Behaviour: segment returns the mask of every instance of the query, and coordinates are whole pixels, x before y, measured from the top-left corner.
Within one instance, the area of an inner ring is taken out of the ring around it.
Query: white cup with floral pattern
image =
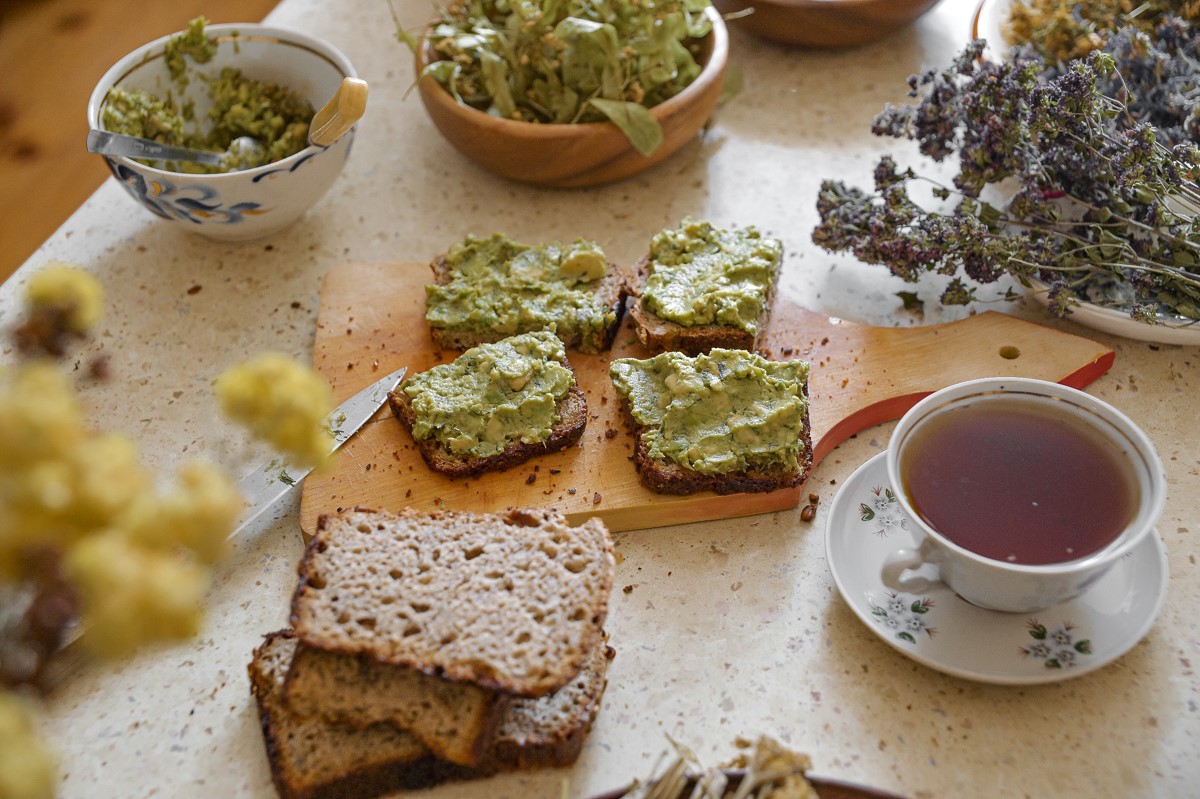
[[[931,394],[902,416],[892,436],[886,458],[889,478],[902,508],[912,521],[913,544],[889,555],[882,570],[883,583],[894,590],[917,594],[942,583],[971,603],[991,610],[1029,612],[1047,608],[1078,596],[1152,533],[1165,504],[1166,480],[1161,461],[1147,435],[1116,408],[1084,392],[1055,383],[1025,378],[996,377],[963,382]]]

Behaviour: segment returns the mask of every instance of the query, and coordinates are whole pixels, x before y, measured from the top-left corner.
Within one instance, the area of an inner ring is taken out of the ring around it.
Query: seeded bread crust
[[[452,681],[464,681],[521,696],[539,697],[561,688],[579,673],[588,654],[600,641],[615,567],[609,530],[596,518],[572,528],[557,511],[516,509],[500,515],[444,511],[428,513],[407,509],[398,513],[355,509],[319,519],[316,532],[302,558],[291,613],[293,626],[304,645],[327,651],[367,656],[379,662],[405,666]]]
[[[585,395],[577,383],[573,383],[568,393],[557,404],[559,419],[546,440],[535,443],[513,442],[501,452],[488,457],[459,457],[450,452],[433,437],[419,441],[414,438],[415,445],[429,468],[453,478],[463,478],[489,471],[504,471],[538,456],[573,446],[580,440],[587,424],[588,408]],[[409,396],[402,391],[403,385],[388,394],[388,402],[393,413],[411,435],[416,421]]]
[[[776,271],[774,280],[768,290],[763,310],[758,319],[755,334],[730,326],[712,324],[690,327],[662,318],[643,306],[642,297],[646,281],[653,271],[647,254],[635,265],[632,275],[627,277],[626,290],[631,298],[628,311],[633,321],[636,335],[641,343],[655,354],[666,351],[679,351],[691,356],[706,353],[714,348],[754,350],[762,339],[768,323],[773,306],[780,270]]]
[[[269,634],[255,651],[248,667],[252,693],[255,698],[272,778],[281,799],[370,799],[396,790],[424,788],[451,779],[460,779],[471,774],[470,770],[437,760],[412,734],[386,724],[377,724],[361,729],[331,725],[321,720],[304,720],[292,714],[284,701],[284,681],[297,643],[290,629]]]
[[[684,495],[708,491],[723,495],[739,493],[763,493],[796,486],[803,483],[811,469],[813,461],[809,414],[809,405],[806,404],[802,424],[801,440],[803,448],[798,471],[780,469],[747,471],[713,475],[702,474],[670,460],[651,457],[645,435],[648,428],[634,420],[629,401],[622,398],[622,409],[627,425],[635,437],[635,466],[644,485],[656,493]],[[804,387],[804,397],[808,397],[807,382]]]
[[[318,716],[328,721],[362,729],[376,723],[385,722],[410,731],[438,758],[466,766],[476,766],[489,749],[508,702],[506,696],[472,684],[447,682],[412,669],[378,663],[366,657],[330,653],[300,645],[296,649],[285,683],[286,702],[295,714],[304,717]]]
[[[614,320],[606,329],[601,346],[592,347],[582,340],[582,335],[566,336],[559,334],[568,349],[595,353],[610,349],[620,326],[625,311],[627,291],[626,282],[620,270],[615,264],[609,263],[607,275],[595,282],[594,292],[600,301],[614,313]],[[517,333],[532,331],[519,330],[505,333],[493,330],[455,330],[430,327],[431,338],[439,348],[465,350],[483,343],[491,343]],[[431,267],[436,284],[445,285],[451,282],[452,275],[444,253],[432,260]]]

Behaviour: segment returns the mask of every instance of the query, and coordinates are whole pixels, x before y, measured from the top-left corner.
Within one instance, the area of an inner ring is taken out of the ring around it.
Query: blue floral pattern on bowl
[[[148,181],[142,175],[126,166],[105,158],[112,172],[130,194],[150,211],[163,218],[183,220],[199,224],[203,222],[214,222],[226,224],[239,224],[249,216],[260,216],[272,210],[254,202],[242,202],[226,205],[215,188],[196,184],[179,183],[163,178],[157,178]]]

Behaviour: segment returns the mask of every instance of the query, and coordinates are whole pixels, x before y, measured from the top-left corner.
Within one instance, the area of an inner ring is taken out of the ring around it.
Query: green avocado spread
[[[543,331],[519,335],[468,350],[451,363],[437,366],[405,381],[401,389],[410,399],[416,421],[412,431],[414,439],[421,441],[432,437],[456,456],[486,458],[502,451],[512,442],[536,443],[546,440],[559,420],[557,404],[569,391],[574,381],[572,371],[562,364],[566,349],[554,333]]]
[[[802,437],[807,400],[804,392],[810,366],[802,360],[773,362],[751,352],[714,348],[709,354],[690,357],[678,352],[666,352],[646,360],[623,358],[612,362],[609,374],[619,394],[628,401],[634,421],[646,428],[643,434],[650,458],[670,460],[687,469],[709,476],[756,469],[798,470],[805,449]]]
[[[311,103],[299,95],[279,85],[247,77],[238,69],[227,67],[214,76],[189,76],[186,70],[186,57],[203,64],[211,59],[216,49],[215,43],[205,37],[203,17],[192,21],[186,31],[171,39],[165,47],[165,58],[175,88],[161,97],[142,90],[115,87],[108,92],[101,114],[101,124],[105,130],[150,139],[164,144],[228,154],[222,164],[214,166],[178,161],[164,162],[169,171],[192,173],[217,173],[256,167],[285,158],[307,147],[309,125],[314,113]],[[174,94],[183,92],[191,78],[207,82],[212,101],[211,110],[197,121],[193,103],[176,101]],[[251,137],[261,145],[261,149],[229,148],[238,137]],[[145,161],[156,166],[158,161]]]
[[[536,330],[549,330],[586,352],[599,352],[605,346],[608,331],[616,319],[614,309],[597,297],[594,284],[608,273],[607,257],[596,243],[580,240],[568,245],[552,244],[532,246],[516,242],[499,232],[487,238],[470,236],[450,248],[446,256],[450,282],[426,286],[426,319],[431,328],[505,336]]]
[[[756,335],[760,318],[778,274],[782,260],[782,243],[777,239],[765,237],[753,227],[727,230],[716,228],[709,222],[684,219],[679,228],[663,230],[652,238],[649,253],[650,271],[640,299],[644,307],[660,317],[688,327],[714,325],[737,328]]]

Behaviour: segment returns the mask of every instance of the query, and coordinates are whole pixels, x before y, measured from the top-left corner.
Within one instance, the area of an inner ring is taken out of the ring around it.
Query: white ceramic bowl
[[[163,170],[123,157],[104,156],[115,177],[135,200],[159,217],[184,226],[208,238],[230,242],[258,239],[282,230],[300,218],[333,184],[347,160],[355,133],[353,129],[328,148],[311,146],[285,159],[253,169],[219,174],[191,174]],[[238,23],[207,26],[206,35],[219,43],[215,57],[203,66],[189,61],[188,76],[215,75],[224,67],[238,67],[248,77],[284,86],[302,95],[317,109],[331,98],[345,77],[358,77],[348,58],[329,43],[297,31],[260,24]],[[89,126],[99,129],[103,106],[110,88],[142,89],[160,97],[170,90],[177,101],[194,100],[198,117],[212,106],[204,80],[191,79],[182,94],[169,78],[162,53],[172,34],[143,45],[121,59],[103,75],[91,94],[87,110]]]

